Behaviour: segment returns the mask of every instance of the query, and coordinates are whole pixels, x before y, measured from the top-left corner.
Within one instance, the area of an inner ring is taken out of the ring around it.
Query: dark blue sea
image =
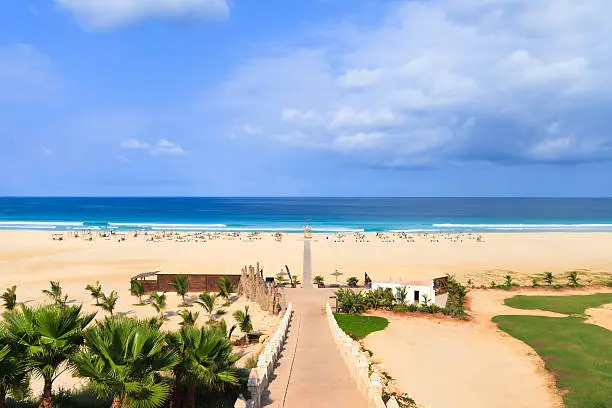
[[[169,229],[187,231],[301,231],[304,225],[310,224],[315,232],[392,231],[509,231],[612,231],[612,199],[602,198],[401,198],[27,198],[8,197],[0,199],[0,229],[65,230],[88,228],[127,230],[139,228],[154,230]]]

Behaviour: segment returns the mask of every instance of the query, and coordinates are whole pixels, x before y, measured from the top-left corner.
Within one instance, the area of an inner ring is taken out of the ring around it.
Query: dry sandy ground
[[[555,387],[552,375],[545,370],[543,362],[533,349],[522,342],[498,330],[490,319],[498,314],[537,315],[560,317],[565,315],[545,311],[513,309],[503,305],[503,300],[516,294],[545,295],[582,294],[612,292],[608,289],[586,290],[558,292],[530,290],[525,291],[475,290],[470,295],[473,320],[466,322],[428,318],[397,317],[390,314],[384,314],[390,321],[389,327],[383,331],[370,334],[363,342],[396,380],[401,389],[409,393],[417,402],[433,408],[505,408],[562,407],[562,400]],[[610,324],[611,313],[604,309],[589,309],[593,319]]]
[[[365,271],[373,280],[398,279],[421,279],[453,274],[465,282],[470,279],[477,285],[488,284],[493,280],[500,284],[507,273],[511,273],[516,281],[528,285],[534,276],[542,276],[543,272],[550,271],[556,275],[556,283],[567,283],[566,273],[571,270],[583,270],[582,281],[592,280],[594,283],[612,279],[612,259],[609,255],[609,249],[612,245],[612,233],[509,233],[484,235],[485,243],[463,237],[463,242],[454,242],[440,235],[431,243],[431,237],[414,236],[414,244],[395,238],[395,242],[384,242],[372,234],[366,234],[366,242],[355,242],[354,236],[347,235],[344,242],[336,242],[333,235],[315,234],[312,243],[313,276],[321,273],[331,284],[337,279],[329,274],[337,270],[343,274],[337,281],[344,282],[348,276],[357,276],[362,283]],[[110,286],[125,285],[131,276],[141,272],[158,269],[168,272],[195,273],[240,273],[242,265],[260,262],[266,275],[273,276],[287,265],[293,274],[301,275],[303,255],[303,238],[301,234],[285,234],[281,242],[276,242],[270,233],[262,234],[263,240],[247,241],[245,233],[242,240],[219,239],[205,242],[146,242],[144,236],[121,242],[99,238],[92,242],[71,238],[61,241],[51,241],[51,232],[23,231],[0,231],[0,287],[13,283],[30,283],[45,284],[51,278],[81,283],[97,279]]]
[[[593,324],[598,325],[612,331],[612,303],[604,305],[598,308],[593,308],[587,309],[586,313],[589,317],[586,322]]]

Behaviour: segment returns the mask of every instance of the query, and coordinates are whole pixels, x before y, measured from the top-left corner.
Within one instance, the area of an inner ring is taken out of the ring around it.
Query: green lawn
[[[559,389],[567,391],[563,398],[567,408],[612,408],[612,331],[598,326],[584,323],[584,318],[575,316],[562,318],[535,316],[504,316],[494,316],[493,320],[500,329],[531,346],[544,360],[547,368],[555,375]],[[539,309],[575,315],[583,315],[586,308],[593,307],[612,302],[612,295],[599,294],[580,296],[517,296],[506,301],[507,305],[525,309]]]
[[[519,295],[505,300],[505,305],[520,309],[537,309],[572,315],[584,315],[586,308],[598,307],[604,304],[612,303],[612,294],[602,294],[584,295],[560,296],[527,296]]]
[[[363,316],[355,314],[333,313],[338,324],[343,331],[352,336],[362,339],[372,332],[383,330],[388,326],[389,322],[387,319],[381,317],[371,316]]]

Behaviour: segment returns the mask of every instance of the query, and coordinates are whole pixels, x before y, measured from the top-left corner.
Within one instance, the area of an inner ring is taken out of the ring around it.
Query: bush
[[[347,279],[347,283],[349,287],[356,287],[358,283],[358,278],[356,277],[350,277]]]
[[[365,311],[367,307],[365,299],[362,293],[360,292],[357,293],[352,290],[348,289],[340,288],[335,293],[338,309],[344,313],[348,313],[359,314]]]
[[[446,306],[449,312],[449,315],[453,317],[461,317],[466,315],[465,307],[465,303],[469,289],[456,280],[453,276],[448,276],[448,298]]]
[[[400,305],[395,305],[392,310],[395,312],[401,313],[402,312],[409,312],[411,311],[408,305],[402,304],[398,304]]]
[[[419,310],[419,306],[418,304],[410,303],[412,304],[408,304],[407,307],[409,312],[417,312]]]

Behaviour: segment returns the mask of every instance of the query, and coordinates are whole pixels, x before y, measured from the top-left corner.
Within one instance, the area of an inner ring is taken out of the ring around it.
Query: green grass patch
[[[522,309],[537,309],[572,315],[584,315],[586,309],[591,308],[598,307],[604,304],[612,303],[612,294],[608,294],[600,293],[601,294],[585,295],[557,296],[528,296],[520,295],[504,300],[505,305],[515,308]]]
[[[500,329],[531,346],[544,359],[546,366],[556,377],[559,389],[569,391],[563,398],[567,408],[612,408],[612,331],[598,326],[584,323],[583,319],[578,317],[557,318],[534,316],[497,316],[492,319]],[[549,309],[548,305],[539,303],[537,308],[556,311],[563,313],[582,313],[585,308],[596,304],[570,299],[568,305]],[[588,296],[565,296],[560,299],[575,298],[584,298]],[[602,298],[598,304],[611,302]]]
[[[340,328],[349,335],[356,338],[362,339],[373,332],[383,330],[388,326],[389,322],[386,318],[371,316],[365,316],[354,314],[338,313],[334,313],[334,316]]]

